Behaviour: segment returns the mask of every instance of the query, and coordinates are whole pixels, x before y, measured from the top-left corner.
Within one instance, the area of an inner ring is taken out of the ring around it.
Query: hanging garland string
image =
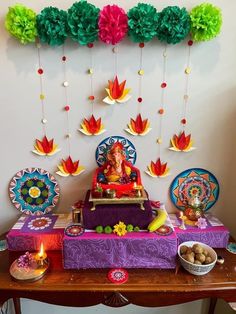
[[[191,138],[191,134],[186,135],[185,133],[185,129],[187,122],[187,112],[189,101],[189,79],[191,72],[190,62],[191,52],[191,45],[192,47],[194,41],[190,40],[186,43],[188,44],[186,66],[184,70],[185,78],[185,82],[183,100],[182,113],[180,121],[180,130],[179,135],[176,134],[175,133],[170,142],[171,143],[171,147],[169,149],[176,152],[187,152],[191,151],[195,149],[193,146],[193,141]]]
[[[163,64],[162,77],[162,81],[160,85],[161,90],[160,107],[158,111],[159,117],[159,128],[157,141],[158,147],[158,157],[156,161],[156,162],[151,161],[150,165],[147,168],[149,169],[145,172],[152,177],[159,177],[159,178],[168,176],[169,174],[169,169],[167,163],[163,163],[161,160],[163,137],[163,116],[165,112],[165,95],[167,86],[166,77],[167,52],[167,46],[165,45],[162,56],[163,56]]]
[[[82,173],[85,169],[84,167],[79,165],[79,160],[73,161],[71,157],[71,141],[70,122],[70,118],[69,114],[71,107],[70,109],[70,104],[68,98],[68,91],[67,89],[69,85],[69,83],[67,79],[67,57],[65,53],[65,47],[63,44],[62,49],[62,56],[61,58],[63,70],[63,81],[62,85],[64,89],[64,109],[66,113],[66,125],[67,123],[66,129],[67,133],[66,134],[66,138],[68,146],[68,156],[66,160],[62,159],[59,165],[57,165],[58,170],[56,173],[61,176],[63,177],[67,177],[71,175],[73,176],[77,176]]]
[[[81,128],[78,130],[85,135],[90,136],[95,135],[99,135],[105,132],[104,126],[102,123],[101,118],[96,119],[94,116],[94,100],[95,100],[93,84],[94,67],[93,60],[93,50],[94,44],[90,43],[86,45],[90,51],[89,52],[89,56],[90,62],[89,67],[87,72],[89,76],[90,84],[89,82],[90,88],[90,94],[88,97],[88,99],[91,105],[91,117],[88,119],[84,118],[81,124]]]
[[[37,74],[39,75],[39,80],[40,92],[39,97],[41,105],[41,122],[42,126],[43,136],[41,140],[37,139],[35,141],[34,149],[32,152],[40,156],[51,156],[58,152],[60,150],[56,144],[54,143],[54,139],[48,140],[46,132],[46,126],[47,122],[45,110],[45,97],[43,85],[43,78],[44,70],[42,66],[41,57],[41,45],[37,40],[36,46],[37,50],[38,64]]]

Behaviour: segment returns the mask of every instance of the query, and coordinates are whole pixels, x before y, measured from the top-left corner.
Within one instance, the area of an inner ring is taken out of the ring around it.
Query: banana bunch
[[[151,232],[154,232],[156,230],[164,224],[167,217],[167,212],[164,210],[158,210],[158,214],[157,215],[151,222],[148,226],[148,230]]]

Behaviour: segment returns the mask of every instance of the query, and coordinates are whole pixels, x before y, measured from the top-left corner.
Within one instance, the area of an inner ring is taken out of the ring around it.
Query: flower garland
[[[90,66],[87,72],[90,78],[90,94],[88,97],[89,102],[91,103],[92,113],[91,117],[88,119],[84,118],[80,128],[79,131],[85,135],[90,136],[94,136],[99,135],[105,132],[104,126],[102,123],[101,118],[96,119],[94,116],[94,101],[95,99],[93,85],[93,77],[94,73],[93,62],[93,50],[94,44],[92,43],[87,44],[90,54]]]
[[[38,56],[38,67],[37,74],[39,75],[40,85],[40,94],[39,96],[41,104],[41,110],[42,114],[41,119],[43,133],[43,137],[42,140],[36,139],[35,142],[34,148],[35,148],[32,152],[37,155],[42,156],[51,156],[55,154],[59,151],[58,145],[54,143],[54,139],[48,140],[46,133],[46,128],[47,122],[45,110],[45,96],[43,86],[43,80],[44,70],[42,66],[41,59],[41,45],[38,41],[36,44]]]
[[[187,58],[186,67],[184,71],[185,77],[185,83],[183,99],[183,104],[182,115],[180,121],[180,126],[181,124],[179,135],[174,135],[170,141],[171,142],[171,146],[169,149],[176,152],[189,152],[195,149],[195,147],[193,147],[193,141],[191,138],[191,134],[190,134],[186,136],[185,133],[185,129],[187,122],[187,111],[189,100],[189,78],[191,73],[190,60],[191,52],[191,48],[193,44],[192,40],[187,41],[188,47]]]
[[[147,134],[151,130],[150,125],[150,123],[148,119],[143,119],[141,115],[141,105],[143,101],[142,92],[142,82],[144,73],[143,66],[143,49],[145,45],[144,43],[139,43],[140,53],[140,58],[138,74],[139,75],[138,86],[138,95],[137,99],[138,105],[138,112],[137,116],[135,120],[132,118],[130,119],[130,123],[128,124],[128,128],[125,129],[125,131],[134,136],[143,136]]]
[[[65,100],[64,109],[66,113],[67,125],[67,132],[66,137],[68,145],[68,157],[66,160],[62,159],[59,165],[57,165],[58,170],[56,173],[61,176],[63,177],[67,177],[71,175],[73,176],[77,176],[82,173],[85,169],[84,167],[79,165],[79,160],[73,161],[71,157],[71,146],[70,139],[71,141],[70,124],[69,113],[71,108],[68,99],[68,94],[67,89],[69,85],[69,83],[67,79],[67,58],[65,54],[65,49],[63,44],[63,49],[62,47],[63,53],[61,59],[63,67],[64,79],[62,85],[64,89]]]
[[[37,24],[36,21],[36,13],[32,10],[20,4],[10,7],[5,19],[5,26],[9,33],[16,38],[23,44],[27,44],[35,41],[38,33],[42,42],[46,42],[50,45],[54,46],[62,44],[68,36],[82,45],[85,45],[93,42],[99,38],[103,43],[115,45],[124,39],[126,34],[131,41],[137,43],[150,41],[155,37],[169,44],[175,44],[186,38],[190,32],[193,41],[203,41],[210,40],[217,36],[220,32],[222,24],[222,17],[221,10],[209,3],[203,3],[193,8],[189,14],[185,8],[180,9],[178,6],[168,6],[158,13],[155,7],[150,4],[140,3],[128,11],[127,16],[124,10],[116,5],[107,5],[101,11],[93,5],[84,0],[80,0],[72,5],[67,12],[53,7],[44,8],[37,17]]]
[[[166,44],[163,53],[163,66],[162,81],[160,85],[161,91],[161,98],[160,107],[158,111],[159,117],[159,132],[157,140],[158,148],[158,157],[156,162],[151,161],[150,165],[147,167],[148,169],[146,172],[149,176],[154,177],[158,177],[160,178],[165,177],[170,174],[169,173],[169,169],[167,163],[163,163],[161,160],[161,155],[162,151],[161,147],[163,142],[162,138],[163,132],[163,116],[165,112],[165,92],[167,87],[166,76],[167,51]]]

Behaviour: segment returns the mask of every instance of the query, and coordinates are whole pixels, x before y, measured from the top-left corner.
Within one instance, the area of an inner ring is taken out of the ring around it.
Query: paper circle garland
[[[43,9],[39,15],[37,15],[37,24],[38,34],[41,41],[50,45],[51,46],[58,46],[63,44],[67,37],[67,33],[68,29],[67,24],[67,12],[63,10],[59,10],[58,8],[50,6]]]
[[[220,32],[222,24],[222,17],[221,10],[218,8],[209,3],[203,3],[199,5],[195,7],[194,7],[190,13],[191,25],[191,31],[190,29],[192,39],[195,41],[207,41],[212,39],[217,36]]]
[[[16,38],[23,44],[32,43],[30,42],[35,42],[36,36],[37,36],[36,19],[36,13],[32,10],[20,4],[18,4],[12,7],[9,7],[9,10],[6,16],[5,25],[6,28],[10,34]]]
[[[129,27],[128,34],[133,42],[147,42],[151,40],[157,33],[156,27],[157,29],[158,16],[157,11],[155,7],[149,4],[141,3],[138,4],[138,5],[130,9],[127,14],[128,16],[128,25]]]
[[[79,1],[81,2],[76,2],[69,8],[68,13],[68,20],[69,34],[72,39],[82,45],[86,45],[86,44],[94,42],[98,37],[98,18],[100,9],[91,4],[86,1]]]
[[[106,5],[100,12],[98,24],[99,26],[99,36],[100,40],[107,44],[111,44],[114,45],[120,42],[125,36],[128,30],[128,19],[126,14],[124,10],[118,6],[116,5]]]
[[[160,41],[166,42],[169,44],[174,44],[178,43],[185,38],[189,34],[190,28],[190,18],[189,14],[185,8],[182,8],[182,9],[177,6],[169,6],[165,8],[157,15],[159,16],[157,24],[157,36]]]

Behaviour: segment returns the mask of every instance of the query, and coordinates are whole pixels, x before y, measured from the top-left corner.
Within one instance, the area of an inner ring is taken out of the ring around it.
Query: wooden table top
[[[115,307],[122,306],[130,303],[143,306],[163,306],[182,303],[199,299],[208,298],[221,298],[228,302],[236,302],[236,256],[224,249],[216,249],[217,253],[225,259],[224,265],[216,265],[212,271],[206,275],[202,276],[195,276],[190,274],[181,267],[177,267],[177,270],[145,269],[128,269],[129,278],[126,283],[119,285],[111,283],[107,277],[108,269],[70,270],[64,270],[62,263],[62,256],[60,251],[52,251],[47,252],[50,260],[50,265],[49,270],[45,276],[36,282],[17,282],[12,279],[9,273],[9,268],[12,262],[23,253],[6,251],[0,252],[0,304],[10,298],[19,298],[23,297],[53,304],[73,306],[89,306],[101,303]]]

